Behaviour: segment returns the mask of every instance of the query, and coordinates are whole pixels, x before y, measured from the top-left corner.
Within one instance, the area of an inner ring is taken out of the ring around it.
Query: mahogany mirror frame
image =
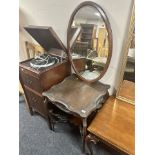
[[[116,93],[116,98],[126,102],[134,105],[135,103],[135,101],[120,95],[120,90],[123,82],[123,78],[125,70],[126,65],[127,63],[127,59],[128,53],[131,43],[133,35],[133,33],[135,25],[135,6],[133,6],[130,20],[129,27],[128,31],[127,40],[123,49],[123,56],[121,62],[120,73],[118,77],[119,78],[118,81],[118,87]]]
[[[69,60],[78,78],[79,78],[84,81],[88,83],[91,83],[99,80],[103,77],[107,70],[109,66],[112,55],[113,40],[112,35],[112,30],[110,24],[110,23],[106,14],[104,10],[97,4],[93,2],[89,1],[84,1],[86,2],[83,2],[76,7],[71,16],[69,22],[67,32],[67,44],[68,54]],[[105,24],[108,34],[108,54],[107,61],[104,67],[104,68],[101,73],[100,76],[92,80],[88,80],[82,77],[77,70],[73,62],[72,56],[71,55],[70,38],[70,31],[72,23],[73,23],[74,17],[79,10],[84,7],[86,6],[90,6],[96,9],[100,14],[102,19]]]

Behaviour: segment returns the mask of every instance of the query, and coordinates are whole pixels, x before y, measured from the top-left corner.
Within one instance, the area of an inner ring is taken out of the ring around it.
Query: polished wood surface
[[[122,97],[130,100],[135,101],[135,83],[130,81],[125,80],[124,79],[120,88],[119,96],[121,96]]]
[[[135,146],[135,109],[134,105],[129,104],[123,101],[110,97],[103,106],[100,110],[97,115],[91,123],[87,130],[91,133],[96,136],[104,142],[106,142],[124,152],[128,154],[134,154]]]
[[[83,118],[87,118],[91,113],[97,109],[99,109],[103,103],[107,98],[109,95],[108,90],[110,87],[109,85],[105,85],[98,81],[98,82],[90,84],[88,84],[81,80],[77,78],[75,74],[71,74],[73,75],[66,77],[63,81],[58,84],[53,86],[48,90],[44,92],[43,91],[43,96],[47,97],[50,101],[54,102],[54,104],[60,108],[60,107],[64,110],[68,111],[73,114],[73,113],[78,116]]]
[[[84,144],[86,134],[87,132],[87,128],[88,120],[91,115],[98,110],[107,99],[109,96],[108,89],[111,87],[108,85],[106,85],[99,82],[88,84],[81,80],[77,78],[75,74],[71,74],[73,75],[67,77],[60,83],[51,87],[50,89],[44,92],[43,91],[43,96],[44,96],[50,101],[58,108],[65,112],[70,114],[81,119],[82,120],[81,129],[81,133],[83,145],[83,151],[85,147],[85,142]]]

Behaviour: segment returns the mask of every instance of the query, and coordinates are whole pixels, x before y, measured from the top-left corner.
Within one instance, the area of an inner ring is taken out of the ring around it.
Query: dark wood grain
[[[47,52],[51,50],[51,48],[61,49],[65,52],[67,52],[67,49],[66,48],[55,32],[52,27],[44,26],[33,26],[31,25],[23,28],[40,44],[46,51]]]

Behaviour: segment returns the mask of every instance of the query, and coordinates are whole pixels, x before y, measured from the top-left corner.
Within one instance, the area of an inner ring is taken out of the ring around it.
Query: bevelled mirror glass
[[[75,10],[71,16],[68,28],[67,37],[67,44],[69,52],[69,58],[75,72],[79,78],[85,81],[89,82],[93,82],[98,80],[103,77],[109,65],[112,53],[112,33],[109,21],[106,14],[100,6],[93,2],[84,2],[79,5]]]

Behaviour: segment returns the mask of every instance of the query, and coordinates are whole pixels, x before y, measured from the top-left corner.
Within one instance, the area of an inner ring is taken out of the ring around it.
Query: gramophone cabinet
[[[31,115],[33,115],[34,111],[38,113],[42,116],[48,120],[48,122],[50,127],[50,119],[48,115],[48,111],[50,107],[49,108],[45,101],[44,103],[44,97],[42,96],[42,92],[47,90],[52,86],[60,82],[66,77],[70,75],[71,69],[66,54],[66,50],[62,43],[52,29],[53,28],[45,27],[34,27],[30,26],[25,28],[41,46],[45,49],[47,53],[51,56],[57,57],[59,60],[59,62],[47,67],[37,69],[30,66],[30,63],[34,58],[26,60],[22,62],[20,62],[19,67],[19,73],[20,81],[24,91]],[[63,53],[63,58],[62,55],[62,51]]]

